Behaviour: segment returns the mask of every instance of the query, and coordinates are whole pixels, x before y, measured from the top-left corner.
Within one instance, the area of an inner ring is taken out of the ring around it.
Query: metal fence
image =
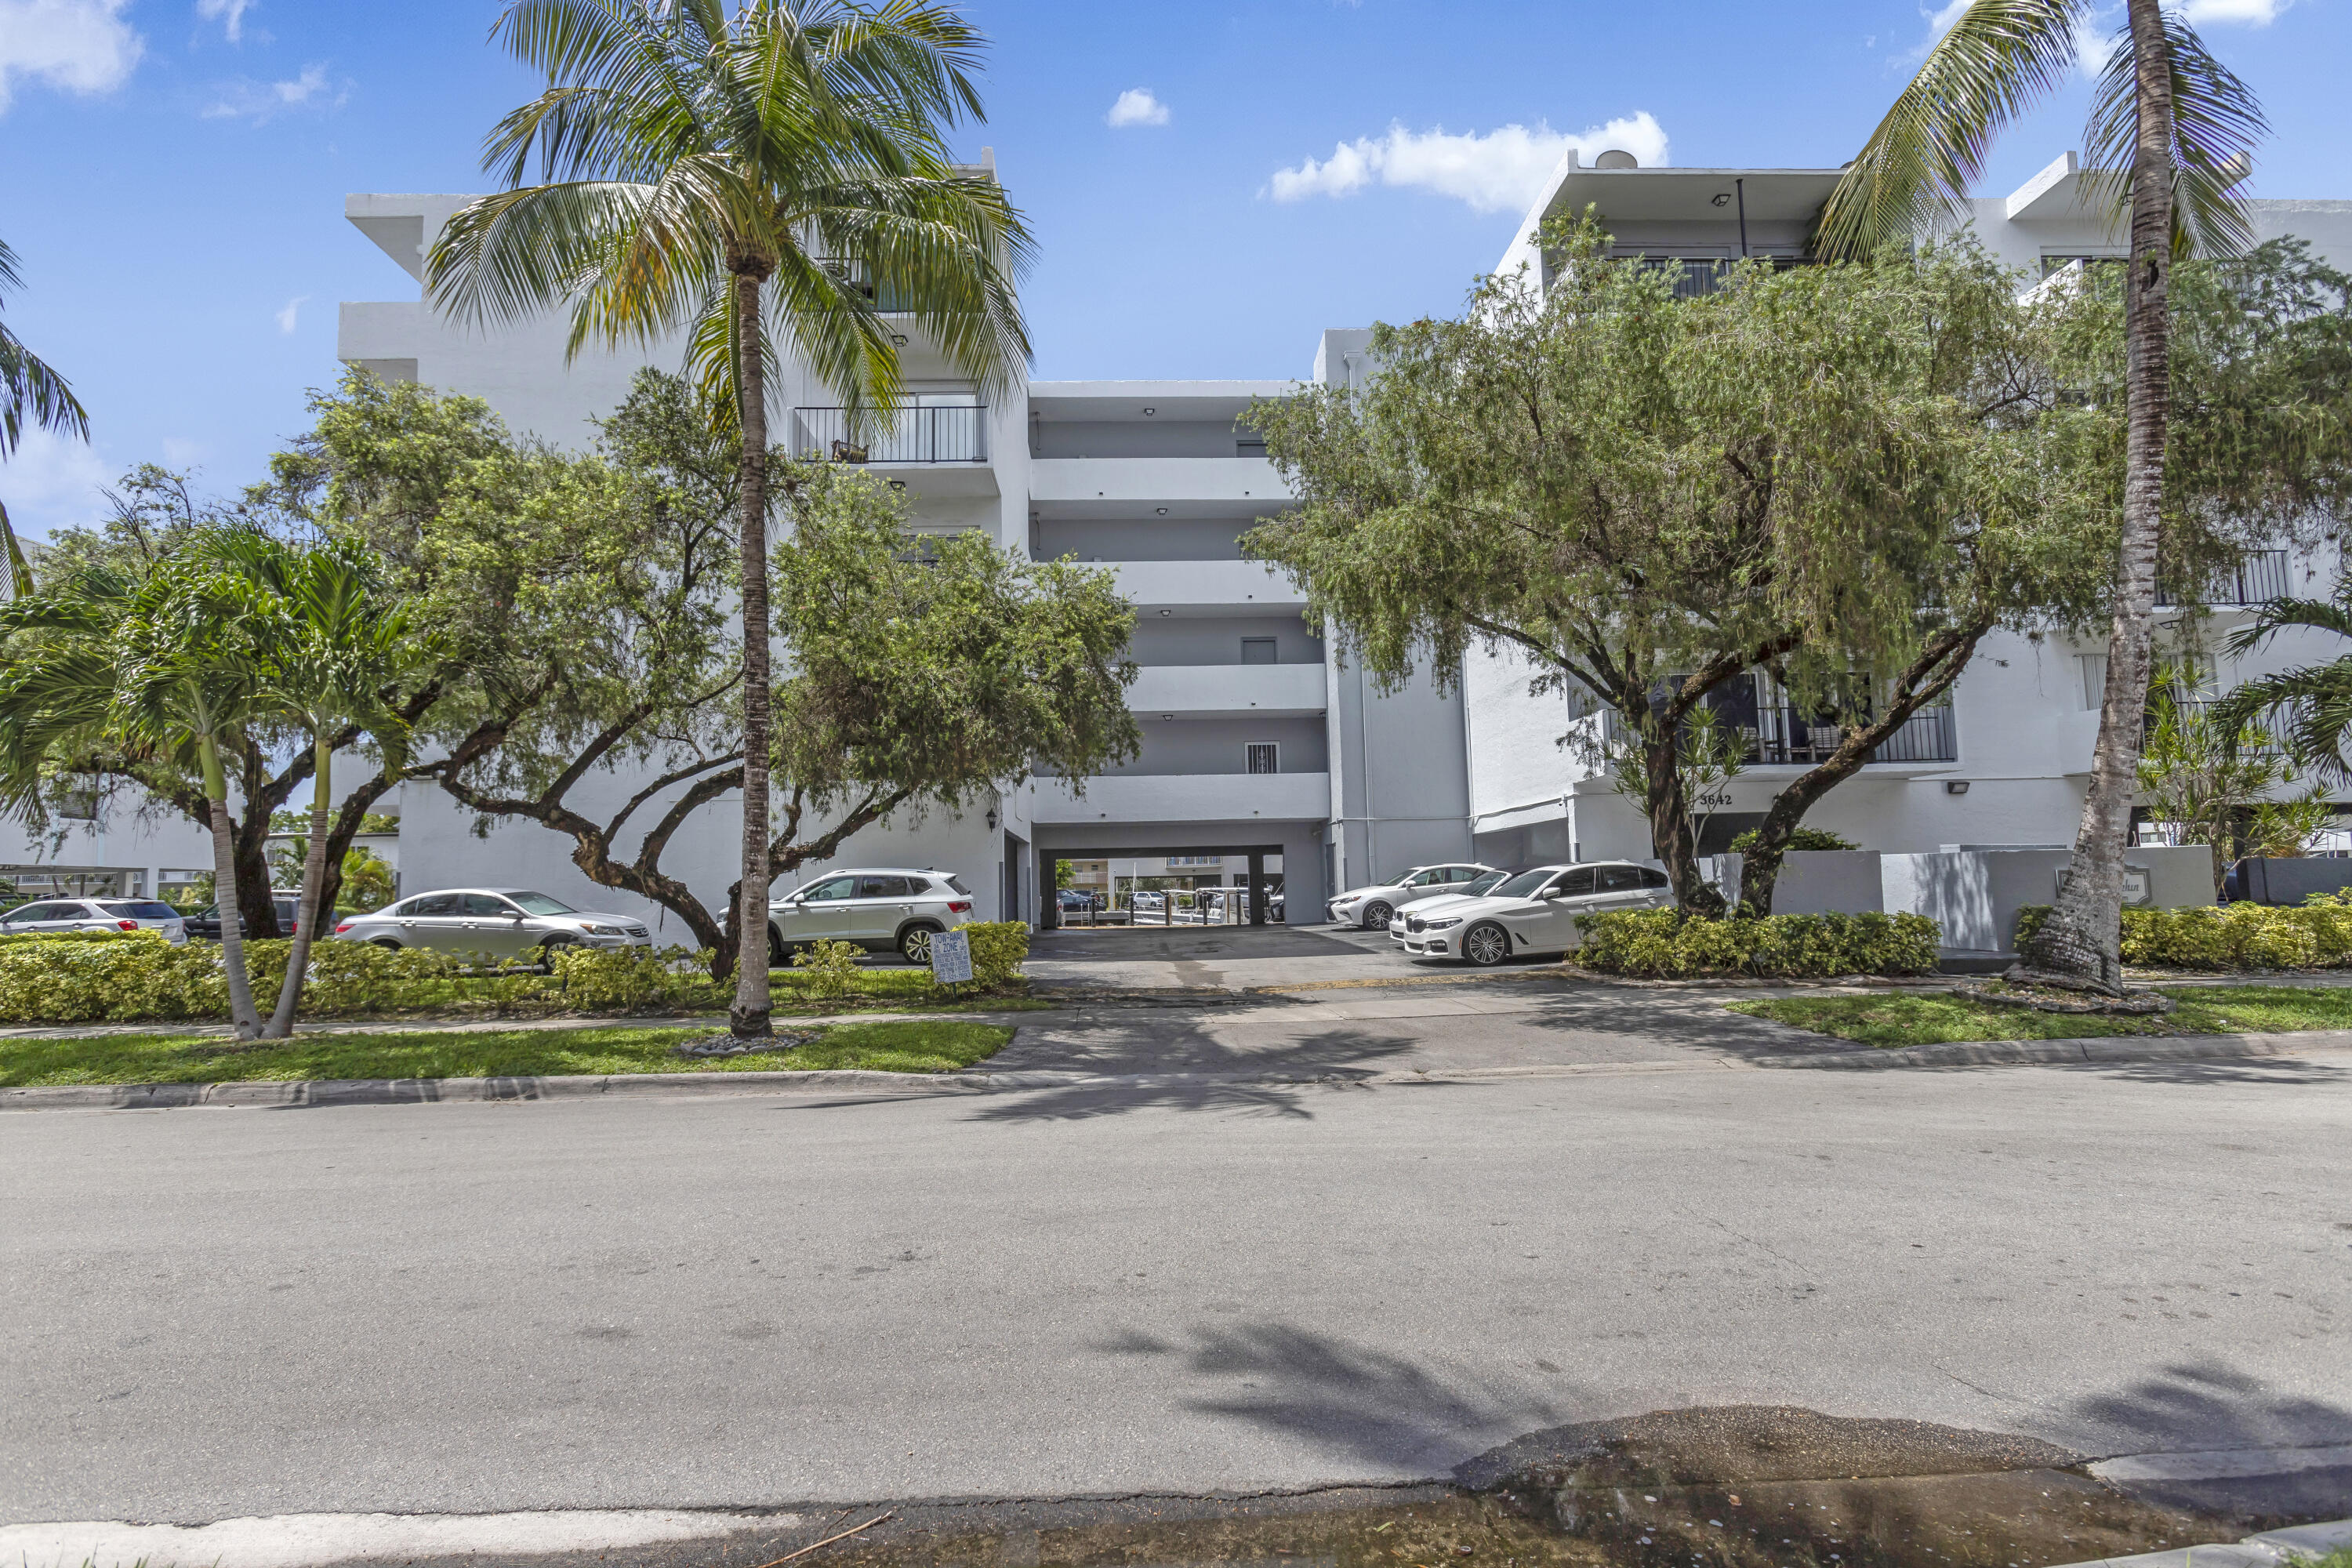
[[[1724,286],[1742,258],[1654,257],[1644,255],[1636,258],[1644,268],[1671,274],[1673,295],[1682,300],[1716,293]],[[1758,256],[1747,259],[1767,263],[1775,272],[1816,264],[1812,258]]]
[[[803,458],[862,464],[932,464],[986,462],[986,405],[971,405],[901,408],[886,425],[866,418],[861,434],[853,440],[846,411],[839,407],[803,407],[794,409],[793,451]]]
[[[1755,711],[1753,725],[1743,721],[1745,715],[1727,710],[1719,718],[1726,726],[1736,723],[1748,742],[1745,762],[1748,765],[1812,765],[1828,760],[1843,742],[1849,724],[1832,718],[1814,718],[1786,705],[1762,707]],[[1871,752],[1865,763],[1957,763],[1957,737],[1951,707],[1928,708],[1914,715]],[[1622,737],[1624,731],[1615,711],[1604,713],[1604,735],[1612,742]]]
[[[2206,605],[2236,606],[2261,605],[2290,595],[2292,586],[2287,551],[2278,549],[2248,552],[2232,566],[2217,571],[2208,582],[2200,601]],[[2174,585],[2158,582],[2156,602],[2159,606],[2175,607],[2187,602]]]

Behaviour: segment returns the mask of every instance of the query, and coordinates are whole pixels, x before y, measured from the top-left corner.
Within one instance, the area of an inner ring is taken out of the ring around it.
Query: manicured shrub
[[[1764,978],[1832,977],[1860,973],[1904,975],[1933,972],[1939,959],[1939,932],[1935,921],[1917,914],[1811,914],[1709,920],[1667,910],[1580,916],[1584,940],[1576,961],[1591,970],[1654,979],[1731,974]]]
[[[967,922],[955,928],[969,936],[975,983],[992,989],[1006,987],[1022,979],[1022,965],[1027,957],[1029,927],[1022,921]]]
[[[2301,906],[2272,907],[2247,902],[2173,909],[2126,909],[2122,911],[2120,950],[2124,963],[2132,966],[2219,971],[2352,967],[2352,902],[2338,895],[2315,894]],[[2047,906],[2029,906],[2020,910],[2015,941],[2025,943],[2050,912]]]
[[[1784,847],[1789,852],[1811,851],[1852,851],[1860,848],[1858,845],[1832,831],[1806,826],[1800,826],[1792,830]],[[1759,830],[1749,829],[1734,837],[1727,846],[1731,852],[1744,854],[1753,850],[1759,837]]]
[[[794,952],[791,962],[793,968],[803,972],[805,978],[800,989],[812,997],[831,999],[846,994],[855,983],[860,960],[866,950],[853,942],[824,938]]]

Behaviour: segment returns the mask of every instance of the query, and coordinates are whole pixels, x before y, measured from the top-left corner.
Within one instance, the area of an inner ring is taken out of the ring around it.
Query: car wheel
[[[928,968],[931,963],[932,927],[911,927],[901,933],[898,943],[898,951],[908,963]]]
[[[370,945],[390,952],[398,952],[403,950],[400,942],[388,937],[371,939]]]
[[[1497,924],[1487,922],[1473,927],[1461,940],[1460,950],[1463,957],[1473,965],[1490,967],[1503,963],[1511,954],[1511,944],[1507,933]]]
[[[772,925],[768,928],[767,942],[769,965],[772,969],[785,966],[790,955],[788,947],[777,928]]]
[[[1387,902],[1376,901],[1365,908],[1362,916],[1362,929],[1380,931],[1385,930],[1394,915],[1394,909]]]

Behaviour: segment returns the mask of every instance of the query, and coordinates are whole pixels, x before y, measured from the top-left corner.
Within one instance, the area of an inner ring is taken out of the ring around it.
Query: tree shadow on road
[[[1585,1391],[1555,1376],[1558,1391],[1531,1398],[1527,1390],[1277,1321],[1195,1327],[1185,1346],[1134,1332],[1093,1347],[1115,1354],[1180,1357],[1194,1378],[1220,1383],[1223,1388],[1184,1401],[1190,1410],[1238,1419],[1282,1436],[1415,1479],[1434,1478],[1511,1434],[1562,1422],[1564,1405],[1583,1401]]]
[[[2210,1358],[2173,1364],[2115,1392],[2077,1401],[2078,1415],[2112,1435],[2111,1452],[2135,1454],[2284,1449],[2267,1458],[2249,1457],[2237,1465],[2200,1465],[2193,1468],[2248,1471],[2188,1479],[2120,1478],[2114,1482],[2134,1495],[2164,1506],[2233,1513],[2249,1521],[2273,1523],[2290,1519],[2343,1515],[2352,1490],[2352,1465],[2294,1452],[2352,1445],[2352,1408],[2297,1392],[2280,1391],[2263,1379]]]
[[[2155,1060],[2069,1066],[2066,1071],[2089,1072],[2127,1082],[2197,1087],[2264,1085],[2304,1087],[2342,1082],[2348,1077],[2347,1068],[2300,1058],[2224,1058]]]
[[[1005,1096],[975,1111],[968,1120],[998,1123],[1086,1120],[1144,1110],[1213,1110],[1311,1120],[1305,1097],[1360,1084],[1415,1047],[1411,1037],[1345,1028],[1327,1030],[1263,1050],[1228,1047],[1197,1029],[1163,1068],[1132,1066],[1132,1056],[1121,1058],[1118,1079]],[[1081,1070],[1092,1064],[1083,1053],[1055,1063]],[[1018,1070],[1000,1058],[988,1062],[989,1070]]]

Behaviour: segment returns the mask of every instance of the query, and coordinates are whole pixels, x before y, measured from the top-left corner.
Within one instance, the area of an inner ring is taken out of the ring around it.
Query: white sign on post
[[[935,982],[944,984],[969,983],[974,978],[969,936],[963,931],[933,933],[929,948],[932,972]]]

